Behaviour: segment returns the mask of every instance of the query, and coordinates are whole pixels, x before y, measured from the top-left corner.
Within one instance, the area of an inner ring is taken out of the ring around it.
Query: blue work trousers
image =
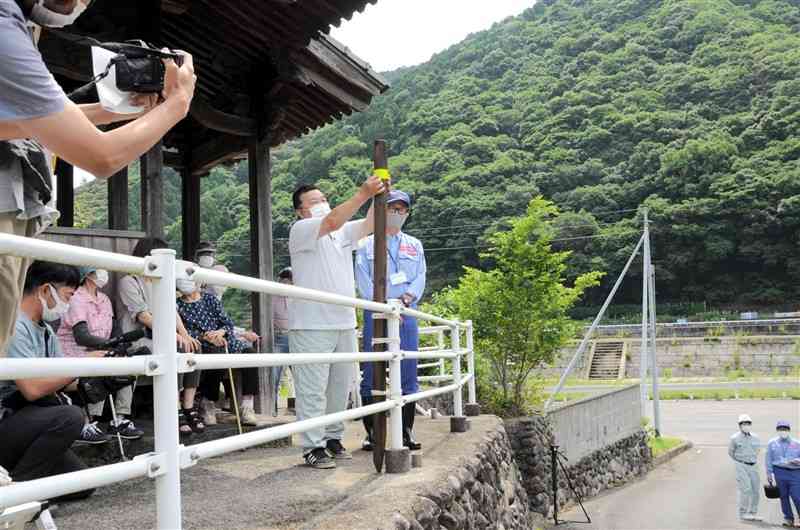
[[[403,315],[400,326],[401,350],[408,351],[417,351],[419,346],[419,331],[417,319]],[[417,371],[418,359],[403,359],[401,363],[401,370],[402,392],[404,396],[418,392]],[[373,362],[359,363],[363,374],[361,385],[361,398],[369,398],[372,394],[372,385]],[[372,352],[373,324],[373,313],[369,311],[364,311],[364,326],[362,352]]]
[[[800,516],[800,469],[792,470],[774,466],[773,470],[778,489],[779,488],[782,512],[786,520],[793,520],[794,516],[792,511],[790,499],[794,502],[795,509]]]

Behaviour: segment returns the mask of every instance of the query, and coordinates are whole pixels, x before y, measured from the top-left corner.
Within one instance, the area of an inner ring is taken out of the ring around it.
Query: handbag
[[[780,497],[779,489],[776,485],[770,484],[763,485],[765,497],[769,499],[775,499]]]

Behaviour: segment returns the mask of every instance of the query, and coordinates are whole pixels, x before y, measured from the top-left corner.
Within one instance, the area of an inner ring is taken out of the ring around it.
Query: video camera
[[[78,394],[81,401],[85,404],[97,403],[105,400],[108,395],[112,394],[125,387],[134,384],[136,376],[112,376],[105,377],[80,378],[77,384]],[[100,346],[99,350],[109,350],[104,357],[128,357],[150,355],[152,351],[147,347],[141,347],[131,350],[130,345],[146,336],[144,330],[134,330],[109,340]]]

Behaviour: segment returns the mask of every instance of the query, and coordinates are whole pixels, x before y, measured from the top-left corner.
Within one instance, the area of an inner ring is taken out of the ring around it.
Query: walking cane
[[[228,368],[230,382],[231,386],[232,398],[235,413],[237,421],[238,430],[239,434],[243,434],[243,430],[241,420],[235,384],[232,368]],[[225,354],[230,354],[227,339],[225,342]]]

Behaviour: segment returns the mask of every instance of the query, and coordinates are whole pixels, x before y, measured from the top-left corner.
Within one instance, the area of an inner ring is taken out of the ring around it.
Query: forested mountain
[[[274,153],[275,237],[286,238],[292,217],[290,191],[299,182],[317,182],[335,202],[347,197],[370,170],[371,142],[384,137],[391,147],[390,167],[397,187],[410,192],[416,202],[407,230],[425,243],[433,289],[456,280],[463,265],[477,266],[485,234],[502,228],[504,219],[523,214],[530,199],[541,193],[570,214],[560,216],[558,247],[574,250],[572,276],[591,270],[609,271],[602,288],[594,290],[592,304],[604,295],[638,239],[641,219],[635,210],[646,204],[652,220],[659,300],[761,305],[786,303],[800,296],[800,36],[800,6],[793,0],[541,0],[519,17],[508,19],[470,37],[422,65],[391,73],[392,90],[375,100],[371,108],[282,147]],[[219,239],[239,270],[246,269],[247,242],[246,167],[216,169],[203,183],[204,237]],[[635,302],[642,280],[635,269],[622,298]],[[86,186],[78,196],[82,205],[90,204],[98,186]],[[285,264],[285,244],[275,250]],[[167,210],[175,222],[177,204]],[[178,238],[177,223],[170,232]]]

